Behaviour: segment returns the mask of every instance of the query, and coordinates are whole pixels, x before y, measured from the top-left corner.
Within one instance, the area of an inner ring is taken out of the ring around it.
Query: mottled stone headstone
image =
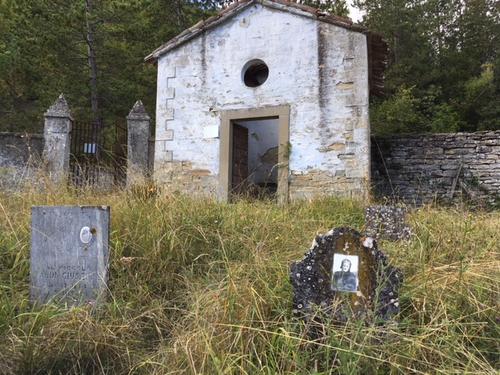
[[[411,230],[406,221],[407,211],[406,207],[390,206],[379,205],[377,206],[366,207],[365,212],[366,234],[377,239],[385,239],[395,241],[400,240],[409,239],[411,235]]]
[[[396,268],[389,265],[387,258],[377,247],[376,241],[370,237],[365,237],[353,229],[347,228],[336,228],[324,235],[316,237],[311,248],[305,255],[303,260],[292,264],[290,276],[294,292],[293,305],[294,313],[305,318],[326,317],[342,322],[350,318],[363,319],[371,321],[388,321],[399,312],[398,290],[402,282],[402,273]]]
[[[109,261],[109,237],[110,209],[106,206],[41,206],[32,208],[32,227],[30,272],[31,284],[31,303],[46,303],[51,302],[72,305],[97,303],[105,298],[107,288]]]

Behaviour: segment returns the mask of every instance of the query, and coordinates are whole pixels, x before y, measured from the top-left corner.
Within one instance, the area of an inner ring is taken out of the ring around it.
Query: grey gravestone
[[[411,230],[406,221],[407,209],[404,207],[378,205],[380,206],[370,206],[365,209],[365,214],[366,232],[368,235],[378,239],[386,239],[396,241],[398,240],[409,239],[411,235]]]
[[[41,206],[32,208],[32,227],[30,272],[31,282],[31,302],[36,303],[58,302],[73,305],[88,303],[92,304],[97,303],[104,298],[107,288],[109,257],[109,237],[110,209],[106,206]]]
[[[350,318],[358,318],[375,321],[388,321],[399,312],[398,290],[402,282],[402,274],[400,270],[389,265],[386,257],[377,247],[376,241],[370,237],[364,237],[355,230],[348,228],[337,228],[322,236],[316,237],[311,248],[305,255],[304,260],[291,264],[290,277],[294,292],[293,305],[294,313],[305,318],[328,317],[336,321],[344,322]]]

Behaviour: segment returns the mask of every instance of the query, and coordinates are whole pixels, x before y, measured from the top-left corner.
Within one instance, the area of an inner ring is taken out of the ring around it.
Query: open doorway
[[[278,180],[278,160],[279,138],[279,121],[278,117],[262,119],[255,119],[233,120],[231,124],[233,137],[232,142],[233,146],[231,166],[232,170],[231,193],[234,195],[240,195],[245,197],[264,198],[274,198],[277,192]]]
[[[267,196],[276,197],[279,203],[286,203],[288,199],[288,178],[289,168],[288,163],[289,151],[289,114],[290,110],[288,106],[277,106],[261,108],[225,111],[221,113],[220,149],[219,198],[224,201],[229,200],[236,195],[263,197]]]

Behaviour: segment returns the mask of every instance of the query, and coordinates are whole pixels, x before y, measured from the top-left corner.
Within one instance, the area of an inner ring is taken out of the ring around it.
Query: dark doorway
[[[221,111],[220,144],[219,199],[223,201],[231,200],[235,190],[241,191],[246,195],[255,195],[253,190],[271,192],[279,204],[286,204],[288,200],[289,157],[290,153],[289,133],[290,123],[290,107],[286,105],[257,108]],[[235,138],[238,145],[234,148]],[[233,172],[236,176],[233,180]]]
[[[249,169],[248,168],[248,129],[237,124],[233,124],[233,149],[232,172],[232,190],[233,194],[240,194],[244,193],[247,182]]]
[[[274,198],[277,190],[278,180],[279,121],[277,117],[267,118],[232,120],[232,158],[231,162],[232,168],[232,182],[231,187],[233,195],[256,198]]]

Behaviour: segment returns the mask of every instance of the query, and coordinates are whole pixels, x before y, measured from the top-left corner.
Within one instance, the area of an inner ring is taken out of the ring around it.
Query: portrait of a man
[[[358,289],[358,279],[357,275],[358,265],[358,256],[351,256],[340,254],[334,254],[334,259],[332,269],[332,290],[336,291],[349,292],[356,292]]]

